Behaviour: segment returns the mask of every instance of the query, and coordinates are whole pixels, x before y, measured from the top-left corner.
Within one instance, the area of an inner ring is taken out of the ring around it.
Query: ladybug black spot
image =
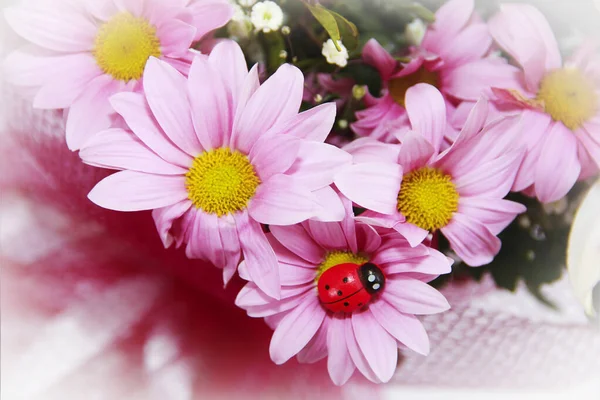
[[[328,290],[330,289],[330,286],[329,285],[325,285],[325,289]]]
[[[349,306],[349,302],[344,302],[344,306],[347,306],[345,307]]]
[[[348,283],[348,277],[344,277],[343,279],[343,283]]]
[[[339,291],[337,292],[338,296],[342,296],[343,292],[342,294],[342,291]]]

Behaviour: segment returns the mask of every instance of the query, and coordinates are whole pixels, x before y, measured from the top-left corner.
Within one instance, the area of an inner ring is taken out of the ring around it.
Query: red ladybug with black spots
[[[383,273],[379,267],[373,263],[367,263],[360,265],[349,263],[337,265],[323,272],[318,281],[318,294],[321,304],[328,310],[335,312],[343,311],[346,312],[352,312],[361,308],[369,302],[375,294],[383,290],[385,283],[385,278]]]

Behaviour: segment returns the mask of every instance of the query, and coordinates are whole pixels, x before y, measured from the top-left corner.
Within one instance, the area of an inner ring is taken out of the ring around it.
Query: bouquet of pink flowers
[[[600,168],[600,60],[593,42],[584,40],[564,58],[549,22],[537,8],[522,1],[476,10],[473,0],[448,0],[434,12],[414,2],[271,0],[26,0],[3,10],[14,41],[4,60],[6,91],[12,95],[0,187],[36,204],[38,228],[13,254],[48,244],[48,237],[62,237],[60,244],[29,260],[3,253],[14,286],[11,299],[30,297],[51,316],[94,315],[93,339],[70,349],[56,380],[107,346],[140,347],[154,355],[144,362],[158,388],[159,398],[184,399],[196,381],[189,374],[200,361],[211,378],[244,375],[256,359],[256,373],[291,382],[301,367],[289,360],[310,364],[322,361],[329,379],[302,377],[330,393],[357,374],[377,384],[392,380],[403,353],[429,354],[431,345],[421,317],[443,313],[451,308],[443,288],[462,282],[492,282],[512,290],[522,281],[543,302],[552,305],[539,289],[562,276],[569,227],[576,201]],[[48,208],[65,220],[47,224]],[[45,265],[23,275],[19,265]],[[179,378],[163,380],[165,367]],[[55,343],[62,335],[56,333],[41,343]],[[40,289],[33,295],[24,280]],[[38,359],[45,345],[28,357]],[[218,383],[210,393],[221,393]]]

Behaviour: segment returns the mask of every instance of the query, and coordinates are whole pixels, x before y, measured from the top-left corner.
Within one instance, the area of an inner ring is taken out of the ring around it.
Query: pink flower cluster
[[[224,0],[90,0],[79,3],[64,0],[6,9],[6,18],[15,31],[33,45],[14,52],[6,59],[6,75],[13,84],[23,87],[37,108],[66,109],[66,144],[91,166],[119,170],[95,185],[88,198],[101,207],[119,211],[151,210],[163,246],[184,246],[187,257],[207,260],[222,270],[225,284],[237,273],[248,282],[235,301],[253,317],[263,317],[274,330],[270,351],[272,360],[280,365],[296,355],[300,362],[313,363],[326,357],[330,377],[337,385],[345,383],[356,369],[372,382],[388,382],[393,376],[400,347],[428,354],[430,341],[416,316],[447,311],[449,303],[428,282],[451,271],[452,260],[431,246],[433,236],[443,235],[459,258],[472,267],[490,263],[502,247],[497,235],[525,210],[524,205],[504,199],[512,189],[548,202],[564,197],[577,180],[596,174],[600,165],[599,65],[591,46],[586,46],[564,65],[551,29],[539,11],[529,5],[507,4],[487,23],[474,12],[473,0],[451,0],[439,9],[421,44],[410,49],[410,62],[400,63],[372,38],[362,50],[363,61],[379,70],[384,89],[379,97],[368,93],[351,129],[361,137],[341,148],[325,143],[336,119],[336,103],[327,103],[299,112],[303,98],[310,101],[320,89],[341,91],[349,98],[353,81],[336,82],[321,74],[306,89],[301,69],[286,63],[261,84],[256,64],[249,71],[243,51],[234,41],[222,40],[206,55],[194,50],[193,44],[231,19],[233,8]],[[512,56],[512,63],[494,53],[498,47]]]

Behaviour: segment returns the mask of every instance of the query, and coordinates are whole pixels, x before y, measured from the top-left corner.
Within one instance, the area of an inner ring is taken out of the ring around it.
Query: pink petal
[[[523,205],[509,200],[494,198],[470,197],[462,197],[459,201],[459,212],[486,225],[493,234],[497,235],[512,222],[517,215],[526,211],[528,209]]]
[[[88,164],[104,168],[132,170],[142,172],[169,175],[184,175],[188,170],[166,162],[155,154],[142,143],[131,133],[121,129],[114,128],[98,133],[86,142],[85,146],[81,148],[79,154],[83,161]]]
[[[375,383],[380,383],[380,380],[373,370],[359,346],[355,334],[351,317],[348,317],[342,320],[344,325],[345,337],[347,348],[353,363],[357,368],[366,378]]]
[[[302,225],[293,225],[284,227],[276,226],[271,226],[270,230],[272,234],[278,242],[293,253],[305,260],[315,265],[317,265],[321,263],[325,254],[325,250],[319,246],[307,232]]]
[[[393,163],[397,161],[399,153],[400,146],[384,143],[369,137],[363,137],[354,140],[347,145],[343,147],[343,150],[351,154],[353,158],[353,163],[358,164],[368,162],[386,162]]]
[[[180,95],[186,92],[187,80],[174,68],[168,64],[151,56],[146,65],[143,80],[145,95],[149,106],[163,130],[176,146],[191,156],[196,156],[204,150],[197,139],[192,121],[189,102],[187,96]]]
[[[474,8],[474,0],[452,0],[447,2],[438,9],[435,14],[435,22],[432,27],[435,32],[448,37],[453,37],[468,23],[472,16]]]
[[[259,185],[254,196],[250,201],[248,206],[248,210],[253,219],[264,224],[281,225],[292,225],[306,220],[312,217],[318,211],[319,205],[316,196],[306,188],[300,185],[291,177],[287,175],[279,174],[272,177],[267,181]]]
[[[249,152],[256,140],[275,125],[283,123],[297,115],[302,100],[303,82],[302,72],[297,68],[288,64],[284,64],[268,79],[259,88],[248,101],[240,116],[235,119],[233,130],[232,147],[243,152]]]
[[[324,358],[328,355],[327,342],[327,338],[330,324],[328,318],[325,318],[320,328],[307,345],[298,353],[297,358],[300,363],[314,363]]]
[[[52,6],[37,2],[30,5],[24,4],[18,7],[12,7],[4,9],[4,14],[7,22],[20,36],[42,47],[61,52],[85,52],[93,50],[97,26],[82,14],[70,9],[53,4]]]
[[[538,198],[542,203],[557,201],[566,195],[576,182],[581,170],[581,166],[578,159],[577,146],[577,142],[572,132],[561,123],[554,123],[544,139],[542,146],[541,153],[536,166],[535,173],[535,191]]]
[[[218,221],[219,217],[215,214],[206,213],[200,210],[196,210],[195,217],[190,237],[186,251],[187,258],[196,258],[209,261],[218,268],[224,268],[226,261],[223,252],[223,244],[219,232]]]
[[[591,164],[595,164],[596,166],[600,166],[600,136],[598,136],[597,132],[600,132],[600,126],[598,123],[600,121],[592,119],[583,124],[583,129],[578,129],[575,133],[580,142],[580,148],[585,149],[591,159]]]
[[[282,285],[287,286],[299,285],[308,283],[312,281],[316,278],[316,270],[285,263],[279,260],[279,268],[280,280]]]
[[[356,227],[353,206],[351,201],[346,198],[342,196],[341,200],[345,210],[345,215],[344,219],[340,223],[341,227],[345,237],[348,244],[349,249],[354,253],[358,253],[358,246],[356,234]]]
[[[334,183],[339,190],[348,198],[360,206],[364,208],[384,214],[393,214],[396,210],[397,202],[397,198],[402,177],[402,169],[400,165],[375,162],[352,165],[346,168],[336,176]]]
[[[385,283],[385,288],[382,294],[382,298],[402,313],[409,314],[425,315],[441,313],[448,310],[450,306],[444,296],[434,288],[428,284],[417,280],[399,277],[392,279],[387,279]]]
[[[170,206],[152,210],[152,215],[159,235],[165,248],[169,248],[174,242],[174,238],[171,231],[174,221],[181,217],[193,206],[190,200],[185,200]]]
[[[431,142],[418,132],[410,131],[403,138],[398,158],[398,163],[401,166],[404,173],[408,173],[426,165],[433,156],[437,154],[436,149],[432,146]]]
[[[325,187],[311,192],[317,197],[318,209],[315,214],[311,219],[316,221],[325,222],[335,222],[343,220],[345,218],[346,212],[343,204],[338,193],[330,186]]]
[[[176,58],[185,55],[191,46],[196,34],[196,28],[180,20],[173,19],[161,25],[157,33],[160,38],[161,48],[161,52],[163,56]]]
[[[362,352],[373,371],[380,381],[387,382],[392,378],[396,368],[398,357],[397,345],[395,339],[380,325],[371,312],[367,311],[355,313],[352,314],[352,324],[356,340]]]
[[[405,100],[407,113],[413,129],[427,139],[437,153],[444,138],[444,133],[446,129],[446,110],[445,101],[441,93],[434,86],[424,83],[412,86],[407,90]]]
[[[50,109],[68,108],[82,93],[93,80],[103,74],[90,54],[82,53],[78,53],[59,57],[46,58],[51,64],[56,63],[58,68],[60,64],[60,73],[56,73],[49,79],[44,82],[35,97],[33,106],[37,108]]]
[[[357,239],[358,247],[362,252],[369,254],[374,253],[378,250],[380,246],[382,241],[381,237],[374,228],[369,225],[363,224],[356,224],[356,235]]]
[[[428,255],[421,257],[409,259],[402,262],[393,262],[386,265],[384,273],[387,275],[398,274],[416,273],[429,275],[433,278],[440,275],[450,273],[453,262],[451,258],[447,257],[438,251],[433,249],[429,249]],[[377,262],[374,259],[373,262]]]
[[[328,329],[327,338],[327,345],[328,355],[327,366],[329,374],[334,384],[338,385],[342,385],[347,382],[354,372],[355,367],[349,352],[345,337],[345,322],[344,317],[339,314],[336,314],[331,317]]]
[[[187,199],[188,195],[184,182],[184,177],[178,176],[171,176],[155,175],[132,171],[120,171],[100,181],[87,195],[90,200],[101,207],[119,211],[135,211],[148,210],[165,207]]]
[[[272,137],[260,137],[253,147],[249,155],[249,160],[254,167],[261,181],[266,182],[272,177],[277,174],[285,173],[293,164],[299,152],[301,145],[301,141],[292,136],[282,135],[276,135]]]
[[[486,23],[475,23],[465,28],[454,38],[451,46],[443,50],[442,56],[445,64],[448,68],[459,66],[481,59],[489,50],[492,43],[492,38],[489,33]]]
[[[326,315],[316,296],[312,297],[307,297],[304,302],[291,311],[280,323],[277,327],[272,337],[269,350],[271,358],[275,363],[279,365],[284,363],[303,349],[316,333],[320,327]]]
[[[451,247],[466,264],[474,267],[489,264],[500,250],[501,242],[485,225],[459,213],[455,213],[450,223],[441,229],[445,237],[449,240]]]
[[[429,233],[430,232],[410,223],[403,222],[398,223],[393,226],[394,230],[402,235],[409,243],[413,247],[417,246],[423,242]]]
[[[285,133],[300,138],[318,142],[324,142],[327,137],[330,133],[334,125],[336,113],[336,107],[335,103],[324,103],[301,113],[293,117],[282,125],[276,127],[277,133]]]
[[[247,315],[254,318],[261,318],[275,316],[281,313],[286,313],[285,315],[303,303],[306,299],[315,297],[315,293],[309,290],[312,286],[305,285],[301,287],[307,290],[303,293],[287,298],[264,305],[254,306],[247,307]]]
[[[136,93],[118,93],[110,98],[110,102],[113,108],[120,114],[136,136],[152,150],[167,162],[187,168],[191,167],[192,163],[192,158],[176,147],[162,131],[155,120],[149,107],[143,95]]]
[[[233,117],[231,108],[232,102],[232,96],[220,74],[206,58],[196,57],[190,69],[187,85],[194,129],[200,143],[204,149],[209,150],[221,147],[228,143],[232,127]]]
[[[402,240],[387,240],[384,245],[380,246],[371,261],[377,264],[385,264],[401,262],[415,258],[419,258],[427,256],[429,253],[429,249],[423,245],[419,245],[415,247],[410,247],[406,241]]]
[[[197,29],[195,40],[199,40],[208,33],[225,25],[229,21],[233,14],[234,10],[232,6],[227,1],[221,0],[203,0],[201,1],[193,1],[188,7],[192,12],[194,16],[194,25]]]
[[[430,344],[428,336],[422,324],[415,316],[404,314],[399,312],[387,302],[383,301],[372,302],[369,306],[370,311],[380,325],[398,341],[419,354],[428,355],[430,350]]]
[[[244,86],[244,83],[248,75],[248,69],[244,55],[239,45],[235,42],[231,40],[223,40],[216,45],[212,50],[209,56],[209,62],[212,66],[214,70],[218,71],[221,77],[223,82],[227,87],[228,92],[231,94],[232,106],[235,106]]]
[[[234,215],[236,223],[240,244],[248,271],[252,280],[265,294],[278,300],[281,292],[277,258],[267,239],[259,223],[250,219],[247,212],[241,212]]]
[[[378,69],[384,81],[388,80],[391,76],[399,63],[374,39],[370,39],[363,47],[362,56],[364,62]]]
[[[236,225],[235,219],[232,214],[227,214],[218,218],[218,229],[222,245],[223,259],[224,257],[225,263],[223,269],[223,275],[224,283],[227,284],[234,275],[240,261],[241,255],[241,248]]]
[[[109,103],[108,98],[117,90],[116,83],[109,77],[105,75],[101,75],[91,81],[84,92],[74,102],[69,109],[66,125],[66,138],[67,144],[70,150],[77,150],[82,147],[89,138],[94,134],[110,127],[112,121],[111,116],[115,114]]]
[[[308,221],[308,230],[316,242],[324,248],[330,250],[336,250],[347,249],[348,246],[341,224],[336,222],[332,222],[326,223],[314,221]]]
[[[250,99],[256,92],[260,88],[260,83],[258,73],[258,68],[259,64],[255,64],[250,70],[247,75],[244,81],[237,98],[234,98],[235,113],[234,120],[239,120],[247,104]],[[232,143],[230,143],[231,148]]]
[[[287,171],[299,184],[312,190],[319,189],[330,185],[333,181],[336,174],[351,164],[352,158],[348,153],[332,145],[318,142],[304,140],[300,142],[300,147],[295,161],[291,168]]]

